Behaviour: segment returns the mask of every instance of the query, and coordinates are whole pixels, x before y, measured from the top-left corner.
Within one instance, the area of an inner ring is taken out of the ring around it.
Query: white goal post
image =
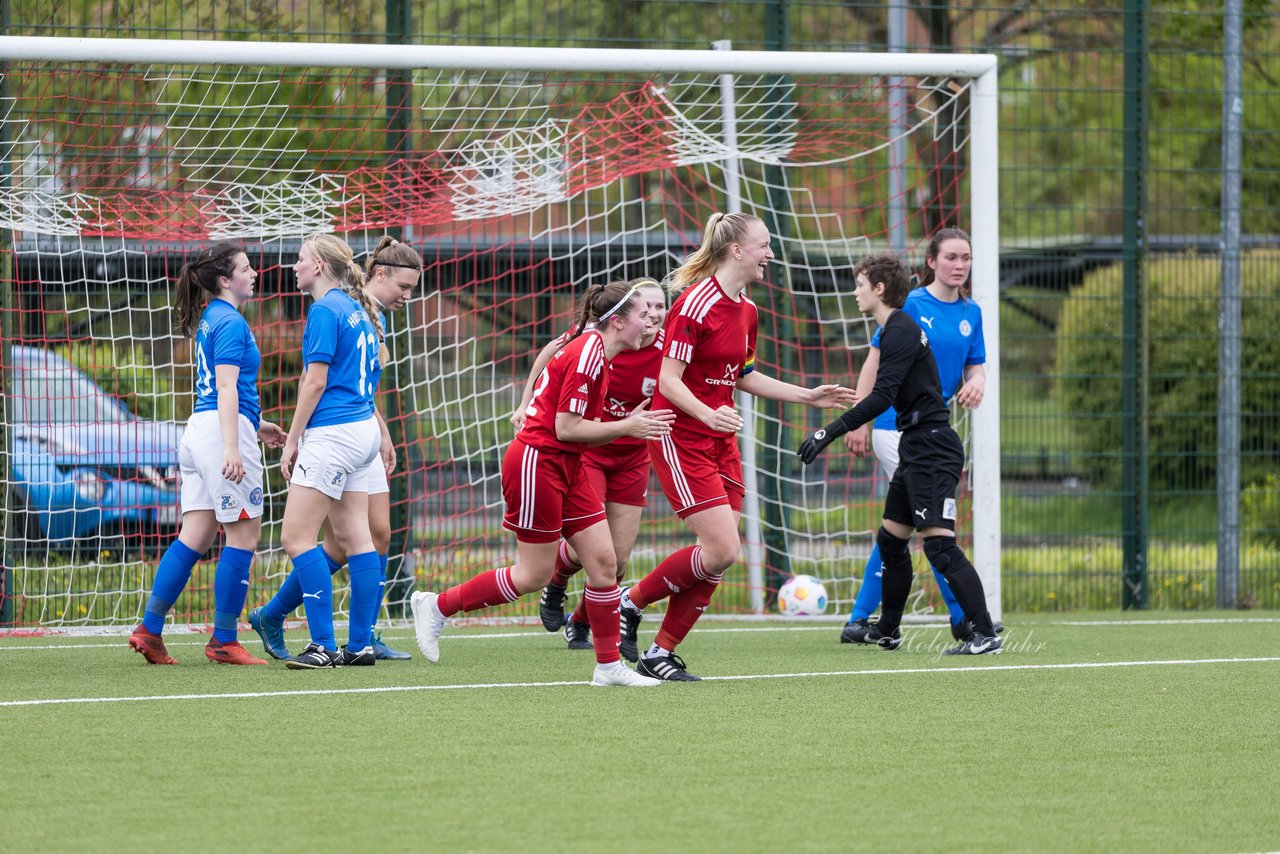
[[[990,54],[954,54],[473,47],[71,38],[0,37],[0,63],[41,75],[56,67],[130,69],[116,91],[145,93],[152,103],[124,102],[113,114],[135,123],[111,141],[112,151],[145,151],[146,163],[92,185],[84,151],[107,150],[88,126],[65,126],[37,90],[5,80],[0,148],[10,166],[0,194],[7,299],[20,298],[19,254],[102,252],[119,256],[116,284],[136,281],[139,251],[227,238],[281,251],[313,231],[333,230],[364,248],[369,236],[396,229],[417,242],[468,240],[468,252],[485,241],[545,247],[552,262],[572,269],[572,279],[551,281],[515,326],[486,329],[456,311],[498,297],[489,289],[461,300],[429,284],[405,320],[393,319],[405,419],[438,451],[436,462],[483,492],[475,518],[454,498],[458,519],[439,524],[427,503],[408,525],[486,544],[467,547],[487,556],[492,547],[473,531],[496,506],[494,473],[477,469],[505,440],[500,401],[519,396],[512,359],[500,342],[548,319],[563,320],[574,289],[603,277],[678,263],[708,209],[736,207],[786,225],[778,286],[754,297],[787,328],[806,324],[852,351],[866,347],[870,329],[829,286],[861,251],[887,247],[885,219],[880,142],[862,142],[844,122],[890,97],[886,77],[907,78],[920,93],[910,137],[922,151],[942,134],[964,162],[956,220],[973,238],[973,297],[982,309],[988,355],[985,400],[969,420],[973,555],[994,619],[1001,619],[1000,369],[997,60]],[[311,151],[308,136],[362,131],[327,101],[311,125],[305,108],[285,98],[237,101],[238,112],[208,100],[233,88],[303,86],[307,69],[359,71],[326,86],[325,97],[384,109],[389,72],[398,71],[411,96],[412,132],[450,147],[420,152],[412,201],[379,202],[374,193],[400,193],[380,171],[386,158],[357,162],[351,150]],[[745,509],[749,610],[760,611],[766,586],[765,515],[751,480],[785,470],[795,498],[782,513],[807,520],[781,533],[794,560],[841,564],[839,579],[860,577],[863,551],[843,552],[852,535],[867,543],[869,532],[809,527],[836,513],[837,500],[789,468],[795,449],[762,443],[765,417],[751,409],[743,450],[751,496]],[[100,557],[92,566],[119,588],[87,594],[55,572],[64,562],[50,556],[16,591],[39,604],[25,620],[40,625],[129,623],[140,610],[142,583]],[[63,341],[47,322],[14,332],[17,303],[7,304],[3,363],[10,368],[11,345]],[[112,346],[138,337],[139,324],[122,316],[102,327],[85,320],[89,344],[110,335]],[[187,395],[179,347],[163,366],[177,421]],[[609,122],[632,123],[642,113],[652,140],[633,152],[626,134],[609,136]],[[419,574],[451,560],[440,540],[405,559]],[[93,301],[64,281],[64,294],[40,310],[74,313]],[[124,597],[88,618],[68,608],[78,595]],[[44,536],[56,509],[51,502],[40,514],[27,507],[26,533]],[[822,184],[837,169],[872,176],[834,191]],[[795,435],[807,414],[772,416],[779,436]],[[156,340],[172,337],[160,302],[148,308]],[[764,340],[761,357],[775,365],[793,341]],[[410,487],[451,491],[428,465]],[[7,448],[5,495],[18,493],[16,452]],[[913,163],[905,192],[924,196],[925,167]],[[213,140],[199,126],[205,114],[233,131]],[[174,271],[151,271],[142,279],[162,289]],[[164,223],[159,198],[188,220]],[[799,363],[827,364],[821,354],[798,348]],[[609,79],[597,96],[577,82]],[[909,262],[920,263],[922,233],[916,233]],[[282,509],[280,492],[268,496],[268,517]],[[849,94],[822,81],[852,80]],[[558,96],[579,99],[557,113]],[[270,158],[247,161],[254,146]],[[20,428],[4,414],[6,436]],[[298,70],[284,82],[275,69]]]

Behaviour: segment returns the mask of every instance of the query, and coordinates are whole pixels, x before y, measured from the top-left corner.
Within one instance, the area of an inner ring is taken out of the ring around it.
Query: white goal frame
[[[989,610],[996,620],[1001,616],[1000,389],[999,348],[998,97],[996,56],[989,54],[956,54],[687,50],[623,50],[567,48],[366,45],[291,42],[247,42],[0,36],[0,61],[49,61],[187,65],[323,67],[569,72],[693,73],[731,76],[739,74],[801,74],[962,78],[972,81],[969,108],[969,216],[973,253],[973,297],[982,310],[987,342],[995,357],[987,363],[985,400],[972,416],[973,558],[985,588]],[[763,590],[759,553],[759,519],[747,504],[747,560],[753,592]]]

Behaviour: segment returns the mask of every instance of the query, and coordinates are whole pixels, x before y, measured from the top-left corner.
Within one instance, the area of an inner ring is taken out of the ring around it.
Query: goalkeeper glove
[[[849,431],[844,415],[823,428],[816,431],[803,442],[797,453],[805,465],[812,463],[830,443]]]

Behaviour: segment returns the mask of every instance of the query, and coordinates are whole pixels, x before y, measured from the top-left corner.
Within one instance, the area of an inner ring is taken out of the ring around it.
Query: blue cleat
[[[287,661],[292,658],[285,644],[283,621],[277,622],[265,617],[263,610],[261,607],[252,610],[249,615],[249,621],[250,625],[260,638],[266,652],[275,659]]]
[[[410,653],[392,649],[384,644],[381,639],[381,632],[374,634],[372,643],[372,647],[377,660],[409,660],[413,657]]]

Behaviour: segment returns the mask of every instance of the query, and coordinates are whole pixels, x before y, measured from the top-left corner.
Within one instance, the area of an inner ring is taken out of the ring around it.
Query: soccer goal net
[[[918,267],[933,229],[958,225],[973,234],[975,297],[984,310],[989,358],[986,402],[960,425],[972,444],[962,528],[998,614],[999,477],[995,59],[989,56],[707,51],[620,51],[0,38],[0,195],[5,541],[7,619],[21,626],[119,626],[138,622],[159,554],[172,538],[179,516],[175,447],[193,402],[192,344],[174,332],[172,285],[180,266],[210,240],[239,242],[260,274],[257,296],[244,308],[264,357],[260,382],[265,416],[288,426],[297,390],[305,299],[295,288],[291,268],[303,237],[335,232],[363,259],[382,234],[393,234],[426,258],[421,285],[405,310],[391,315],[381,405],[400,446],[400,467],[392,479],[393,537],[388,606],[397,616],[412,587],[434,590],[514,558],[514,540],[502,528],[499,462],[533,354],[571,324],[575,299],[590,283],[648,275],[662,280],[700,242],[703,223],[714,211],[749,211],[770,227],[777,261],[748,292],[761,311],[757,367],[794,383],[854,382],[874,329],[853,303],[851,265],[871,251],[895,250]],[[848,608],[873,541],[883,486],[874,461],[833,451],[806,470],[793,453],[804,436],[832,413],[744,398],[742,447],[748,483],[742,566],[729,572],[715,605],[720,612],[761,612],[791,573],[822,578],[836,611]],[[285,488],[269,449],[266,508],[249,607],[274,593],[289,568],[278,542]],[[654,482],[628,573],[635,578],[691,539]],[[176,622],[211,623],[213,560],[204,561],[174,610]],[[938,603],[922,556],[919,611]],[[531,615],[537,604],[518,601],[498,616]]]

